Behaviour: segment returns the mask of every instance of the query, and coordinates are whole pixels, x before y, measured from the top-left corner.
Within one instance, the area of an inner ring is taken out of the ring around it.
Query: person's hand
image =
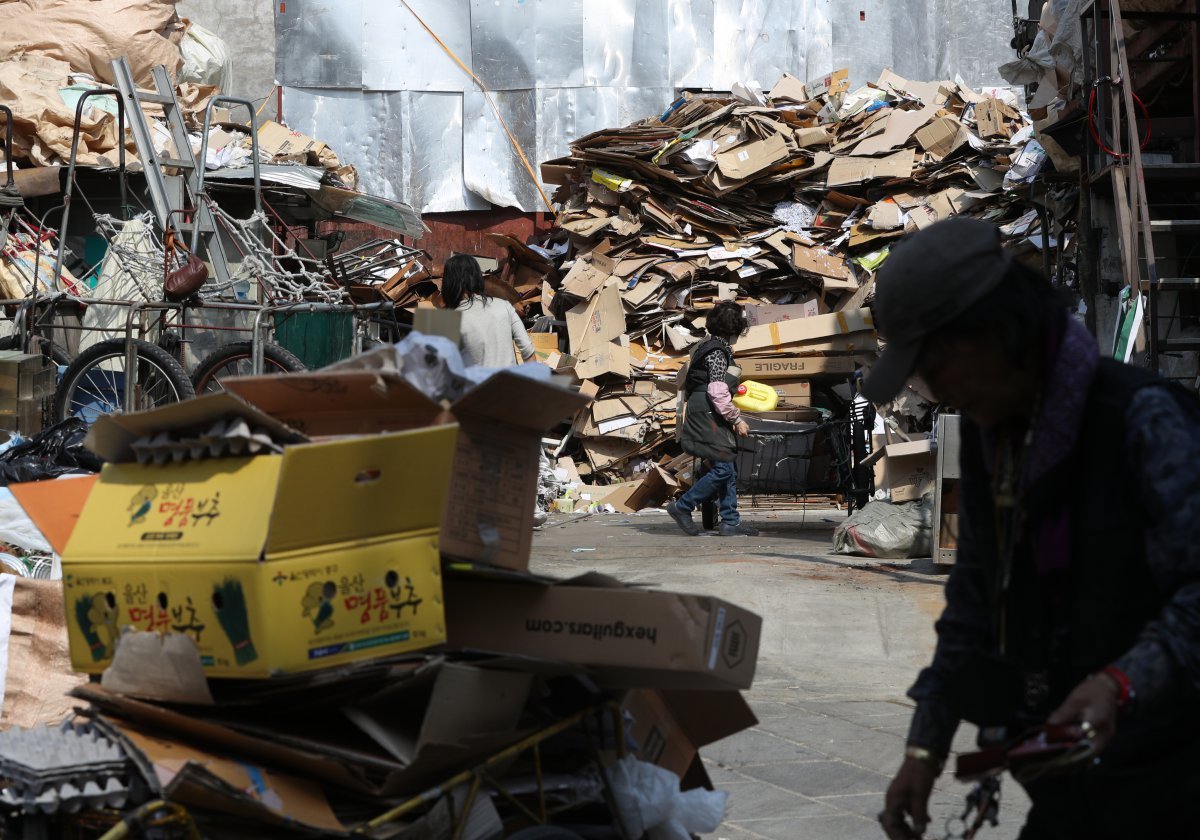
[[[738,436],[745,437],[749,435],[749,425],[743,420],[738,420],[734,427],[735,432]]]
[[[938,774],[938,768],[929,761],[907,757],[885,794],[885,807],[878,819],[889,840],[912,840],[923,837],[928,825],[928,805],[934,783]]]
[[[1047,722],[1051,724],[1089,724],[1093,731],[1093,740],[1097,752],[1103,749],[1115,734],[1119,713],[1120,685],[1104,672],[1088,677],[1075,688],[1058,709],[1051,714]]]

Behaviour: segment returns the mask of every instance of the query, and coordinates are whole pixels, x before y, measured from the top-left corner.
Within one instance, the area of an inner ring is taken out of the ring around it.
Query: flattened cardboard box
[[[528,568],[538,473],[538,447],[543,432],[589,403],[591,399],[564,388],[512,372],[497,373],[452,404],[448,415],[441,406],[410,386],[398,374],[370,366],[383,364],[393,348],[387,347],[358,357],[335,371],[223,380],[224,387],[268,414],[312,436],[370,434],[416,428],[458,420],[459,428],[450,480],[454,492],[447,494],[441,524],[440,549],[448,555],[516,570]],[[414,488],[434,478],[415,471]]]
[[[735,354],[742,354],[765,349],[779,349],[783,346],[795,343],[820,340],[874,329],[873,319],[869,309],[845,310],[831,314],[790,320],[751,327],[734,345]]]
[[[725,601],[711,597],[629,588],[603,575],[593,574],[549,585],[533,579],[521,582],[455,577],[446,581],[448,643],[451,648],[527,656],[584,666],[595,672],[599,682],[610,687],[710,689],[750,688],[755,671],[762,621],[759,616]]]
[[[165,466],[108,463],[95,483],[62,552],[72,666],[81,671],[100,674],[111,660],[121,627],[190,634],[197,643],[206,674],[250,679],[315,669],[434,646],[445,639],[437,532],[455,441],[455,427],[446,426],[397,434],[288,447],[282,455],[189,462]],[[150,412],[112,420],[143,422]],[[414,470],[428,478],[418,485],[408,480]],[[41,514],[28,510],[36,523]]]

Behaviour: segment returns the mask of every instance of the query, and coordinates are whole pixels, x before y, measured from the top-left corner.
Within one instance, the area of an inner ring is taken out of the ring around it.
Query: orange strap
[[[484,94],[509,140],[546,206],[557,221],[559,215],[542,186],[521,146],[509,128],[486,85],[449,47],[412,8],[406,0],[401,0],[405,7],[446,53],[475,83]]]

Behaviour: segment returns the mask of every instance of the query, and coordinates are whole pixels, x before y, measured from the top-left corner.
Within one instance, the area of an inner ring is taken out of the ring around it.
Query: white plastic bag
[[[9,488],[3,487],[0,491],[0,541],[19,547],[27,551],[50,555],[53,550],[40,531],[13,496]]]
[[[182,42],[180,46],[183,59],[183,63],[178,78],[180,82],[192,82],[198,84],[216,86],[220,92],[229,92],[233,83],[233,73],[231,55],[225,42],[213,32],[195,23],[185,19],[184,23],[186,27]]]
[[[724,819],[729,793],[702,789],[680,792],[680,778],[670,771],[627,755],[608,771],[616,802],[629,836],[637,837],[647,834],[651,840],[689,840],[693,834],[707,834],[716,830]]]

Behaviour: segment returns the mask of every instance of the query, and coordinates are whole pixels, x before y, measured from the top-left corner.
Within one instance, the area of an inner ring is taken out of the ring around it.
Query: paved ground
[[[649,511],[639,515],[556,516],[536,535],[532,568],[543,573],[566,575],[595,569],[629,581],[654,582],[676,590],[718,595],[762,614],[765,620],[757,680],[747,698],[760,719],[759,726],[704,750],[713,781],[732,794],[728,820],[715,837],[739,840],[853,840],[883,837],[875,821],[889,778],[900,764],[911,706],[903,693],[933,650],[933,622],[941,610],[944,578],[927,562],[888,564],[828,556],[832,527],[845,516],[839,512],[751,511],[744,518],[764,531],[758,538],[685,537],[662,511]],[[1017,834],[1028,803],[1010,780],[1005,785],[1001,827],[982,831],[979,840],[1011,840]],[[943,821],[959,810],[967,788],[945,775],[934,794],[932,837],[944,837]],[[970,750],[974,733],[963,730],[956,746]]]

